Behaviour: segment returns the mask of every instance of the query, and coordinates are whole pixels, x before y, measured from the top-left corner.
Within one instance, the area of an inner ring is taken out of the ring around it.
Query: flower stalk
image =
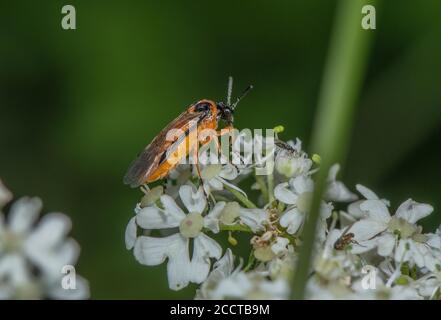
[[[363,6],[368,3],[364,0],[341,0],[338,6],[333,33],[324,75],[322,82],[322,89],[318,103],[317,116],[313,133],[312,142],[313,151],[321,155],[321,168],[316,178],[315,188],[310,213],[303,232],[303,242],[292,283],[291,299],[303,299],[305,295],[305,287],[309,276],[312,252],[320,208],[320,202],[325,189],[328,170],[332,164],[341,161],[345,156],[350,129],[350,126],[361,85],[367,60],[371,30],[362,30],[361,25],[361,11]]]

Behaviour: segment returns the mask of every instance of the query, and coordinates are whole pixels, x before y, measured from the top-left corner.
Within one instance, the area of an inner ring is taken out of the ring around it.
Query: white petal
[[[179,226],[180,222],[185,218],[185,214],[179,210],[174,210],[166,211],[167,209],[163,211],[155,206],[150,206],[142,209],[136,216],[136,222],[141,228],[146,229],[164,229],[171,228]]]
[[[433,234],[429,233],[431,234],[426,234],[428,238],[427,242],[426,242],[430,247],[438,249],[441,249],[441,236],[440,236],[437,234]]]
[[[385,233],[385,234],[378,237],[377,240],[378,250],[378,254],[381,256],[386,257],[391,255],[395,245],[395,238],[392,234],[388,233]]]
[[[376,238],[373,239],[364,241],[361,241],[356,243],[352,243],[351,246],[351,253],[356,254],[361,254],[369,251],[373,249],[377,244]]]
[[[409,248],[409,252],[408,250],[409,255],[409,259],[405,259],[408,260],[413,260],[419,268],[425,267],[425,256],[427,253],[427,247],[423,246],[417,246],[415,242],[411,240],[408,240]]]
[[[355,222],[356,220],[353,216],[343,211],[339,210],[339,220],[342,228],[347,226]]]
[[[134,250],[135,258],[142,264],[151,266],[161,264],[168,257],[167,270],[168,280],[170,289],[175,290],[179,290],[187,286],[189,282],[189,273],[191,266],[189,258],[189,240],[183,237],[179,234],[174,235],[162,238],[157,238],[142,236],[137,239]]]
[[[380,221],[384,223],[388,223],[390,219],[390,215],[386,206],[382,201],[378,200],[365,200],[360,206],[361,210],[366,211],[369,218],[373,220]]]
[[[164,208],[163,212],[165,212],[169,215],[176,217],[185,217],[185,214],[183,210],[178,206],[173,198],[169,195],[166,195],[166,194],[161,196],[161,202]]]
[[[23,197],[14,203],[11,208],[9,215],[9,227],[11,231],[18,233],[24,233],[28,231],[36,220],[42,207],[42,201],[38,197],[31,198],[27,197]]]
[[[285,279],[279,278],[272,281],[267,281],[263,280],[260,284],[260,288],[259,288],[266,297],[266,299],[273,300],[278,300],[287,299],[290,291],[288,282]]]
[[[335,181],[338,173],[340,169],[340,165],[339,164],[335,164],[330,167],[328,175],[328,182]]]
[[[218,190],[223,190],[223,184],[216,176],[215,178],[208,180],[208,185],[206,189],[210,189],[220,191]],[[209,193],[209,190],[206,190],[207,194]]]
[[[342,182],[338,181],[331,181],[333,182],[329,183],[325,194],[325,199],[333,201],[342,202],[349,202],[357,200],[358,197],[347,188]]]
[[[160,238],[145,236],[140,236],[136,241],[134,249],[134,255],[138,262],[144,265],[154,266],[163,263],[169,254],[169,249],[173,247],[179,246],[183,244],[187,244],[187,240],[178,233],[167,237]],[[187,249],[186,249],[188,254],[188,247]]]
[[[332,204],[333,203],[327,203],[323,201],[322,201],[320,205],[320,216],[321,218],[326,220],[327,219],[331,216],[333,208],[334,208]]]
[[[249,227],[250,227],[253,232],[263,231],[265,229],[264,225],[266,224],[268,219],[268,215],[266,211],[262,209],[254,209],[242,208],[241,206],[240,211],[240,218],[243,223]]]
[[[0,279],[8,279],[15,286],[17,286],[30,281],[30,276],[26,262],[23,256],[16,254],[11,254],[5,255],[0,259]]]
[[[283,227],[287,228],[287,232],[290,234],[295,234],[303,223],[305,215],[299,211],[295,208],[284,213],[280,219],[280,225]]]
[[[246,298],[246,294],[250,292],[253,288],[253,284],[246,274],[242,272],[238,272],[240,273],[235,274],[231,277],[222,280],[218,285],[213,291],[212,294],[214,299],[227,299],[225,298],[233,299],[237,299],[241,298],[242,299]]]
[[[191,262],[191,267],[188,269],[190,282],[199,283],[203,282],[206,278],[209,272],[211,264],[210,257],[214,258],[219,259],[222,253],[222,249],[218,243],[214,240],[202,233],[194,239],[193,254]]]
[[[333,248],[335,243],[340,236],[342,235],[343,231],[344,230],[337,229],[334,229],[330,230],[327,236],[325,247],[329,248]]]
[[[298,196],[292,191],[289,188],[289,184],[286,182],[277,185],[274,190],[274,195],[276,199],[286,204],[295,204]]]
[[[125,232],[125,240],[126,248],[127,250],[131,250],[134,247],[136,239],[137,233],[136,216],[132,217],[127,225]]]
[[[219,175],[221,177],[228,180],[234,180],[238,175],[237,169],[231,164],[228,163],[222,167],[222,169]]]
[[[204,227],[209,229],[210,230],[214,233],[218,233],[219,231],[219,217],[226,204],[225,202],[221,201],[222,202],[217,202],[215,206],[204,218]]]
[[[78,243],[72,239],[68,239],[55,248],[47,248],[39,243],[35,242],[26,241],[24,249],[30,261],[40,269],[45,275],[47,277],[51,279],[56,278],[59,276],[64,265],[74,265],[79,255],[79,251],[80,251]]]
[[[313,180],[308,176],[302,175],[290,180],[290,184],[294,189],[297,194],[300,194],[306,192],[312,192],[314,188],[314,184]]]
[[[367,213],[360,208],[360,204],[361,204],[365,201],[363,200],[358,200],[348,205],[347,212],[348,210],[348,214],[357,219],[359,219],[365,217],[366,217]]]
[[[402,218],[406,220],[410,223],[414,223],[423,218],[429,215],[433,211],[433,207],[430,205],[416,202],[411,199],[408,199],[400,205],[396,212],[396,216]]]
[[[440,265],[441,263],[440,259],[434,255],[433,250],[424,243],[420,243],[413,241],[412,240],[413,247],[411,244],[411,249],[413,252],[418,251],[421,256],[423,261],[421,265],[418,266],[421,267],[425,267],[431,271],[434,272],[436,269],[436,265]]]
[[[230,248],[227,248],[227,249],[223,257],[214,263],[213,271],[210,275],[214,273],[213,272],[219,273],[224,278],[231,274],[233,272],[234,268],[234,257]]]
[[[27,238],[25,242],[29,242],[35,247],[37,246],[41,248],[53,248],[62,242],[70,230],[72,225],[71,221],[69,217],[63,214],[59,213],[51,213],[46,215],[42,218],[37,226]]]
[[[206,199],[202,187],[195,191],[192,186],[187,185],[183,185],[179,190],[179,194],[182,201],[189,213],[202,213],[206,206]]]
[[[59,265],[63,266],[66,265],[73,265],[76,263],[80,253],[80,247],[78,243],[72,238],[68,238],[64,243],[55,250],[56,255],[59,262]]]
[[[387,226],[381,222],[374,220],[367,219],[363,219],[354,223],[350,229],[351,232],[354,233],[354,237],[356,241],[363,241],[368,240],[382,232],[386,230]]]
[[[277,255],[282,254],[288,251],[288,249],[287,247],[289,243],[289,241],[287,238],[281,237],[277,237],[275,243],[274,242],[271,246],[271,251],[272,249],[273,253]]]
[[[182,237],[181,237],[180,241],[170,248],[168,255],[167,271],[169,286],[170,289],[175,290],[179,290],[187,286],[190,281],[189,275],[191,268],[191,264],[189,260],[188,244],[188,240]]]
[[[379,200],[379,198],[373,191],[366,187],[360,184],[357,184],[356,187],[357,191],[361,194],[368,200]]]

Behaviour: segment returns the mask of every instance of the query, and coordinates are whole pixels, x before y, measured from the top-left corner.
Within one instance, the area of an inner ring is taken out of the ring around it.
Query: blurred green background
[[[270,128],[280,124],[285,126],[284,139],[300,137],[308,148],[336,2],[328,0],[298,1],[133,1],[129,2],[93,1],[20,1],[0,1],[0,176],[16,196],[39,195],[45,202],[45,211],[59,210],[71,215],[74,225],[72,234],[83,247],[77,270],[90,281],[92,298],[193,298],[194,286],[178,292],[168,290],[164,265],[156,267],[142,267],[124,247],[124,230],[141,192],[122,185],[122,177],[134,156],[171,120],[189,104],[201,98],[224,100],[228,75],[234,75],[236,93],[251,82],[256,88],[237,109],[236,126],[240,128]],[[366,184],[381,196],[392,200],[394,208],[408,197],[432,204],[436,212],[422,223],[429,230],[433,230],[441,223],[441,150],[441,0],[409,1],[387,0],[377,7],[377,27],[367,74],[354,123],[348,159],[343,168],[343,180],[353,188],[354,183]],[[61,7],[66,4],[74,5],[77,12],[77,30],[61,29]]]

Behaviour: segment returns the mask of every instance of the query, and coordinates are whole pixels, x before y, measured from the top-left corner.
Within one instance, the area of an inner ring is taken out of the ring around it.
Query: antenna
[[[232,110],[234,110],[238,103],[248,94],[251,89],[253,89],[253,85],[249,85],[243,92],[240,97],[239,96],[234,104],[230,105]]]
[[[230,75],[228,79],[227,96],[227,100],[226,102],[228,106],[231,104],[232,87],[233,85],[233,77],[231,76]]]

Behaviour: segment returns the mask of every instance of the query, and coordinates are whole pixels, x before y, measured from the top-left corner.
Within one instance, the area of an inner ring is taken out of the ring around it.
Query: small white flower
[[[335,250],[334,245],[346,230],[332,229],[327,236],[326,241],[319,254],[316,255],[314,262],[314,270],[323,278],[329,280],[344,279],[342,278],[358,275],[360,272],[360,259],[346,250]]]
[[[269,224],[269,215],[268,211],[264,209],[255,208],[253,209],[240,207],[240,221],[244,224],[248,226],[254,233],[265,230],[265,225]]]
[[[281,278],[287,281],[289,281],[294,270],[295,264],[296,266],[298,255],[294,252],[294,248],[292,246],[288,246],[288,252],[269,261],[266,265],[268,272],[268,276],[273,279]]]
[[[15,202],[12,206],[6,223],[0,213],[0,295],[9,298],[65,298],[83,299],[89,296],[87,281],[80,277],[76,276],[77,286],[76,290],[65,290],[61,289],[62,268],[67,265],[74,265],[79,255],[79,247],[75,240],[66,237],[71,228],[71,221],[67,216],[60,213],[53,213],[47,214],[34,226],[43,204],[39,198],[30,198],[24,197]],[[34,270],[38,271],[36,275]]]
[[[303,175],[295,178],[291,179],[287,182],[282,183],[276,186],[274,192],[276,199],[288,205],[296,205],[301,212],[308,211],[314,188],[314,184],[312,179],[309,176]]]
[[[279,256],[288,253],[289,249],[289,241],[287,238],[283,237],[277,237],[275,241],[271,246],[271,249],[273,253],[277,256]]]
[[[382,256],[391,256],[395,248],[394,258],[398,262],[409,262],[414,263],[420,268],[425,267],[433,271],[437,265],[441,265],[440,259],[437,252],[441,247],[441,238],[435,234],[421,234],[421,227],[414,224],[419,220],[429,215],[433,210],[431,206],[426,204],[418,203],[409,199],[399,206],[394,216],[391,216],[385,204],[380,200],[366,200],[359,207],[366,212],[366,218],[359,221],[354,224],[351,229],[360,245],[354,244],[352,253],[359,253],[367,251],[374,247],[378,247],[378,254]]]
[[[225,253],[223,257],[214,263],[213,269],[207,278],[201,285],[196,294],[195,299],[210,299],[211,294],[211,290],[215,288],[219,282],[235,273],[240,272],[242,265],[242,260],[236,270],[234,267],[234,257],[232,253],[231,249],[228,248]]]
[[[321,278],[315,276],[311,276],[307,283],[306,291],[306,295],[307,299],[316,300],[346,300],[353,299],[353,293],[348,286],[338,281],[329,281],[324,283]]]
[[[278,152],[277,153],[275,161],[275,167],[278,173],[279,173],[287,178],[291,178],[297,176],[307,174],[311,168],[313,163],[311,159],[309,159],[306,153],[302,151],[301,146],[301,141],[297,138],[295,145],[292,140],[287,142],[294,150],[287,150],[283,149]]]
[[[390,205],[389,201],[385,199],[380,199],[373,191],[366,187],[360,184],[357,184],[356,187],[357,191],[367,200],[381,200],[386,206]],[[365,212],[360,208],[360,204],[361,204],[365,201],[362,199],[363,200],[359,200],[352,203],[348,206],[348,214],[353,217],[357,219],[363,218],[365,216],[366,212]]]
[[[287,299],[289,292],[289,284],[285,279],[279,278],[272,281],[267,279],[263,274],[256,272],[234,272],[229,276],[222,279],[211,289],[208,295],[207,299],[233,299],[256,300],[274,300]]]
[[[200,283],[205,280],[209,272],[211,264],[210,258],[220,259],[222,250],[218,243],[203,233],[203,228],[210,228],[214,233],[218,231],[217,219],[226,203],[218,202],[213,210],[204,216],[207,202],[201,187],[196,192],[191,186],[185,185],[179,189],[180,198],[188,212],[186,214],[169,195],[161,195],[162,209],[155,205],[143,208],[136,214],[136,224],[141,228],[150,230],[175,228],[178,232],[172,235],[160,238],[141,236],[136,239],[134,246],[134,257],[143,265],[157,265],[163,263],[168,257],[167,270],[170,289],[179,290],[187,286],[189,282]],[[190,240],[193,240],[193,253],[191,259],[189,255]],[[128,236],[129,242],[127,247],[131,247],[133,238]],[[131,219],[128,229],[132,230],[134,227]]]
[[[439,298],[441,295],[441,270],[436,270],[425,275],[419,279],[415,281],[415,285],[420,295],[426,298],[430,299]]]
[[[312,179],[308,176],[303,175],[292,179],[288,182],[282,183],[276,186],[274,193],[277,200],[289,205],[287,209],[280,218],[280,226],[287,228],[288,234],[295,234],[301,227],[309,210],[312,198],[314,186]],[[328,219],[332,212],[332,205],[322,202],[320,212],[321,219]]]
[[[369,299],[384,300],[419,300],[423,299],[419,294],[415,286],[409,286],[399,285],[389,286],[384,283],[383,279],[377,276],[375,280],[375,289],[367,289],[363,288],[361,279],[354,282],[351,288],[356,292],[355,298],[365,300]]]

